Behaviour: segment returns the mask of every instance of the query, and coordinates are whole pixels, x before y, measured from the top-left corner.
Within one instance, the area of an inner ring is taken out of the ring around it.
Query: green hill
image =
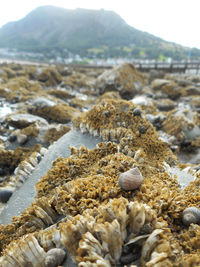
[[[7,23],[0,30],[0,47],[5,48],[16,48],[22,50],[38,52],[47,52],[53,49],[62,50],[67,49],[71,52],[86,56],[110,57],[119,56],[124,56],[140,58],[159,58],[171,57],[175,59],[182,59],[187,58],[189,52],[195,59],[200,58],[200,50],[194,49],[190,52],[189,48],[183,47],[177,44],[167,42],[148,33],[140,31],[128,25],[119,15],[112,11],[100,10],[91,10],[81,9],[71,10],[50,6],[44,6],[36,9],[31,12],[25,17],[19,21]]]

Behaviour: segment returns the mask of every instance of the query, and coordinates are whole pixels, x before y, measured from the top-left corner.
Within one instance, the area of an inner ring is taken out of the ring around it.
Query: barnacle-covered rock
[[[56,69],[52,67],[42,69],[38,68],[35,74],[35,79],[36,79],[42,83],[43,83],[47,86],[51,86],[59,84],[62,80],[62,77]]]
[[[176,137],[179,142],[183,142],[185,140],[193,140],[198,137],[199,137],[200,121],[197,112],[192,111],[190,107],[191,106],[184,106],[180,105],[178,108],[168,112],[167,116],[164,122],[163,123],[163,128],[165,132]]]
[[[70,253],[74,261],[76,261],[83,267],[85,263],[96,264],[100,262],[106,266],[119,263],[124,243],[127,238],[133,234],[140,236],[139,231],[146,224],[151,223],[152,229],[156,229],[156,214],[146,205],[135,202],[129,202],[124,198],[121,197],[97,208],[84,210],[83,215],[78,215],[74,217],[67,216],[67,218],[55,224],[54,225],[53,219],[50,223],[50,218],[53,218],[52,211],[49,206],[48,208],[42,207],[41,201],[37,203],[39,205],[34,207],[35,212],[38,218],[43,221],[45,225],[51,224],[52,226],[49,227],[36,233],[30,234],[25,238],[18,239],[19,247],[25,246],[25,252],[18,252],[15,241],[11,242],[4,252],[4,256],[0,259],[7,259],[11,253],[18,255],[25,254],[30,242],[33,242],[37,244],[37,248],[43,255],[40,260],[40,262],[47,262],[47,257],[52,249],[56,247],[62,249],[66,248]],[[140,220],[140,214],[134,207],[140,208],[142,210],[144,219],[139,226],[135,226]],[[23,264],[29,264],[29,258],[23,258]],[[36,260],[32,257],[32,263]],[[56,258],[54,260],[49,258],[53,263]],[[136,232],[134,227],[138,227]],[[32,265],[36,267],[41,265]]]
[[[45,136],[44,138],[46,142],[50,143],[50,144],[56,141],[66,133],[70,131],[70,127],[68,126],[64,126],[66,125],[58,124],[60,125],[56,126],[50,128],[46,131]]]
[[[163,79],[154,79],[151,84],[151,88],[155,91],[161,90],[164,93],[171,99],[175,100],[179,98],[183,93],[181,89],[178,85],[178,84],[171,80]]]
[[[195,221],[186,227],[181,219],[187,207],[199,209],[200,179],[199,164],[179,164],[173,153],[175,146],[180,155],[182,150],[191,152],[186,159],[184,154],[180,160],[198,162],[198,152],[200,145],[199,129],[200,125],[198,116],[200,104],[197,94],[199,90],[199,78],[190,76],[178,77],[172,74],[165,76],[165,80],[154,80],[150,86],[143,87],[145,80],[144,75],[138,72],[129,64],[120,65],[98,77],[103,70],[79,68],[65,70],[61,67],[34,67],[11,64],[0,70],[0,94],[5,99],[0,102],[7,105],[17,115],[31,113],[47,118],[49,124],[36,121],[27,124],[9,121],[9,115],[0,127],[1,140],[0,159],[0,190],[13,189],[31,177],[31,173],[41,159],[49,150],[38,145],[31,148],[18,148],[12,151],[16,144],[17,136],[26,135],[28,139],[27,147],[45,135],[45,146],[54,141],[67,129],[66,125],[57,129],[56,122],[49,126],[52,121],[69,122],[76,112],[80,116],[74,120],[74,125],[83,133],[101,137],[106,142],[98,144],[95,149],[90,150],[85,147],[71,147],[71,155],[67,158],[58,158],[52,163],[52,167],[36,185],[37,194],[33,203],[19,216],[14,217],[9,225],[0,225],[0,235],[1,265],[10,266],[40,266],[60,264],[52,251],[57,250],[69,251],[74,261],[81,266],[108,266],[134,264],[136,260],[142,266],[199,266],[199,252],[200,226]],[[126,191],[119,187],[118,177],[132,168],[138,168],[143,178],[142,184],[135,191]],[[39,255],[37,250],[41,251],[41,260],[35,259],[29,248],[34,241],[37,248],[34,252],[35,256]],[[90,104],[97,103],[91,110],[80,114],[77,110],[70,110],[69,106],[87,110]],[[195,178],[183,189],[182,173],[188,182],[190,177]],[[13,131],[12,127],[7,128],[7,124],[21,128]],[[156,74],[153,78],[164,78]],[[121,97],[132,100],[126,102]],[[172,101],[179,98],[179,103]],[[95,99],[99,93],[103,95]],[[5,204],[1,203],[0,209]],[[49,132],[46,126],[50,127]]]
[[[125,63],[117,66],[110,70],[105,71],[105,72],[98,77],[96,84],[96,88],[99,89],[101,95],[102,94],[108,91],[117,91],[123,98],[128,99],[132,98],[135,95],[140,91],[145,81],[145,77],[139,72],[138,72],[132,64]]]
[[[106,99],[94,106],[92,109],[87,112],[83,113],[73,121],[75,126],[75,127],[79,128],[81,132],[86,133],[88,132],[92,135],[97,136],[101,136],[103,140],[109,140],[119,142],[120,151],[133,157],[135,153],[138,149],[143,149],[147,156],[152,158],[161,157],[167,157],[168,163],[170,158],[175,160],[175,158],[164,143],[159,139],[155,130],[151,123],[146,119],[145,115],[141,112],[141,116],[134,116],[134,111],[137,106],[132,103],[127,101],[121,100]]]
[[[65,104],[59,104],[52,106],[39,107],[37,108],[32,107],[30,110],[32,114],[40,116],[48,120],[52,120],[56,122],[62,123],[66,123],[70,121],[73,118],[71,117],[76,117],[80,112],[76,109],[64,103]]]
[[[19,128],[24,128],[29,126],[37,122],[38,122],[44,125],[47,125],[47,121],[44,119],[38,116],[33,115],[29,114],[13,114],[9,116],[8,115],[7,121],[9,125]]]

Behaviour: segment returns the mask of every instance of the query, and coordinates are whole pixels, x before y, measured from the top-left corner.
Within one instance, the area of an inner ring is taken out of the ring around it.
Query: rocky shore
[[[0,69],[0,220],[0,262],[1,266],[74,266],[69,257],[78,266],[178,266],[199,266],[200,234],[200,76],[181,74],[167,74],[160,72],[140,73],[130,64],[119,65],[110,70],[57,66],[35,66],[15,64],[1,64]],[[38,177],[35,186],[36,194],[32,204],[27,204],[26,208],[6,225],[3,224],[4,208],[8,207],[16,191],[25,190],[25,185],[34,175]],[[70,149],[70,155],[56,157],[47,168],[45,154],[51,156],[56,149]],[[70,145],[70,135],[75,129],[77,133],[77,147],[73,139]],[[60,141],[62,136],[66,136],[66,146]],[[36,173],[36,169],[44,168],[44,174]],[[92,140],[90,145],[84,141],[84,136]]]

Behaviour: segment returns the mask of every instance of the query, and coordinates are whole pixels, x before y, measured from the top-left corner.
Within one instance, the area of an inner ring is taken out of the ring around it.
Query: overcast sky
[[[32,10],[39,6],[46,5],[52,5],[62,7],[69,9],[79,8],[96,9],[104,8],[106,10],[112,10],[116,12],[130,25],[140,30],[148,32],[169,41],[175,42],[185,46],[200,48],[200,0],[124,0],[120,1],[114,0],[103,0],[99,1],[91,0],[18,0],[1,0],[0,5],[0,27],[7,22],[21,19]]]

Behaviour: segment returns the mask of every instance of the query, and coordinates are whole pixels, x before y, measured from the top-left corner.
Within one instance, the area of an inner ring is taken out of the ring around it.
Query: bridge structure
[[[147,62],[135,61],[133,63],[138,70],[142,71],[147,72],[151,70],[158,70],[171,73],[177,73],[175,72],[182,73],[192,72],[197,74],[200,73],[200,61],[189,61],[191,62],[185,61],[173,61],[169,63],[167,62],[162,62],[158,61],[152,62],[151,61]]]
[[[148,72],[151,70],[155,70],[162,71],[170,73],[189,73],[200,74],[200,61],[189,61],[191,62],[185,61],[174,61],[170,62],[152,61],[145,61],[137,60],[139,61],[133,60],[135,61],[129,61],[129,63],[133,64],[138,70],[144,72]],[[99,65],[95,64],[69,64],[67,65],[72,67],[93,68],[98,68],[109,69],[114,67],[116,65],[103,64]]]

